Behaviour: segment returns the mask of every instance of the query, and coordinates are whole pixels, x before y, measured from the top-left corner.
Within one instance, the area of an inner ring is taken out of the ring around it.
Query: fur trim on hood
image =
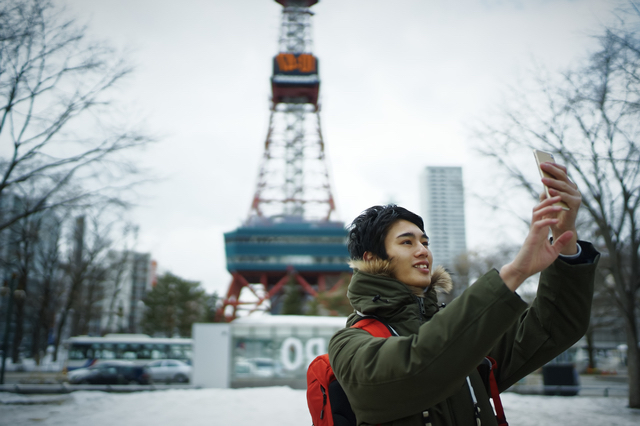
[[[358,260],[350,260],[349,265],[352,269],[374,275],[379,275],[391,278],[394,278],[392,274],[392,268],[390,260],[375,259],[370,261]],[[443,292],[448,293],[453,289],[453,283],[450,275],[443,266],[439,265],[432,271],[431,284],[429,288],[434,288]],[[423,290],[417,287],[408,286],[418,296],[423,295]]]

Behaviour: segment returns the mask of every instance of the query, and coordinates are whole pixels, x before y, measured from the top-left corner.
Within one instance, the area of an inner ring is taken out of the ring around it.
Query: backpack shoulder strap
[[[387,325],[378,319],[373,317],[363,317],[350,327],[353,328],[358,328],[362,329],[366,331],[370,334],[375,337],[380,337],[387,338],[398,334]]]
[[[489,374],[489,386],[491,398],[493,399],[496,416],[499,426],[508,426],[508,425],[502,404],[501,402],[499,389],[497,383],[494,372],[497,368],[497,362],[492,358],[487,356],[486,358],[491,364],[491,368]]]

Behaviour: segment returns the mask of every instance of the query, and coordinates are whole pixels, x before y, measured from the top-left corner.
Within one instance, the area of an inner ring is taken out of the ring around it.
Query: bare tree
[[[66,280],[64,299],[56,326],[54,351],[56,355],[67,321],[71,318],[70,328],[71,335],[88,334],[93,320],[97,320],[102,316],[101,304],[103,297],[103,285],[107,277],[107,264],[106,260],[108,251],[111,246],[111,241],[108,234],[102,227],[97,217],[91,217],[88,232],[85,216],[80,216],[76,218],[72,233],[72,243],[67,260],[63,265]],[[93,331],[99,332],[99,328]]]
[[[67,219],[52,209],[22,218],[2,231],[4,246],[0,246],[0,270],[6,275],[15,273],[17,294],[25,297],[13,297],[13,315],[9,320],[14,326],[11,355],[14,363],[19,362],[23,349],[38,362],[49,344],[48,336],[55,334],[55,345],[56,351],[66,325],[72,335],[81,334],[103,335],[103,317],[115,311],[114,301],[124,282],[123,272],[131,265],[122,263],[122,258],[113,259],[114,229],[121,225],[124,230],[114,234],[127,236],[129,231],[136,228],[118,218],[107,221],[105,211],[96,212],[86,211],[86,215],[77,217],[74,221],[67,257],[61,255],[63,223]],[[31,336],[30,352],[24,343],[30,328]],[[16,209],[21,206],[21,198],[15,197]],[[120,278],[116,284],[112,280],[114,271]],[[125,251],[128,260],[131,251]],[[57,333],[52,333],[55,326]]]
[[[132,161],[125,158],[124,153],[148,142],[149,138],[133,130],[122,128],[121,121],[112,117],[118,110],[113,107],[108,96],[116,86],[131,70],[112,50],[100,44],[89,42],[82,27],[63,17],[51,0],[6,0],[0,3],[0,148],[0,199],[11,193],[31,200],[29,208],[15,215],[2,215],[0,230],[31,214],[61,205],[87,205],[123,198],[118,186],[131,184],[129,178],[137,171]]]
[[[14,315],[8,319],[0,319],[14,324],[14,331],[12,347],[12,357],[14,362],[19,362],[19,355],[26,333],[31,332],[31,348],[24,347],[27,355],[31,354],[39,364],[41,354],[46,350],[48,334],[53,330],[56,305],[58,301],[61,284],[61,272],[59,258],[60,232],[63,220],[61,213],[53,210],[47,210],[24,217],[0,232],[0,271],[6,278],[13,273],[17,277],[20,297],[14,299]],[[28,208],[31,200],[14,196],[4,198],[4,203],[0,212],[5,215],[15,215]]]
[[[611,294],[625,323],[628,350],[629,394],[629,407],[640,408],[640,358],[638,326],[638,297],[640,285],[640,126],[640,39],[628,22],[621,21],[620,25],[605,30],[603,34],[597,37],[598,47],[585,64],[566,73],[556,80],[550,77],[539,78],[537,91],[516,94],[514,103],[499,115],[503,122],[486,125],[478,132],[482,153],[496,161],[509,178],[510,187],[526,191],[536,198],[541,187],[535,184],[537,176],[526,172],[532,162],[531,149],[535,148],[554,152],[557,161],[569,166],[571,178],[575,180],[582,192],[581,229],[582,236],[588,235],[609,260],[599,268],[610,285]],[[634,19],[638,16],[626,15],[626,19]]]
[[[619,330],[623,332],[624,328],[624,322],[617,310],[615,300],[615,286],[610,277],[609,270],[610,270],[609,259],[605,252],[600,261],[595,279],[594,294],[591,311],[591,317],[589,326],[585,335],[586,339],[588,356],[588,368],[592,371],[596,371],[599,367],[596,361],[596,334],[601,330],[608,334],[618,334]]]
[[[28,304],[29,300],[28,295],[31,289],[35,257],[35,249],[38,243],[39,221],[37,215],[31,215],[13,223],[11,227],[5,230],[3,237],[4,246],[3,255],[0,261],[5,272],[15,272],[17,279],[17,287],[22,297],[14,298],[15,320],[11,357],[14,363],[18,363],[20,359],[20,347],[24,334],[24,327],[26,312],[29,308]],[[13,197],[11,206],[5,206],[4,214],[18,214],[27,208],[28,202],[17,197]]]
[[[60,248],[63,217],[50,210],[44,215],[40,215],[37,225],[40,237],[35,249],[35,272],[37,288],[32,291],[29,297],[33,302],[35,307],[32,322],[31,352],[37,364],[39,364],[43,354],[46,350],[49,342],[49,337],[53,330],[55,323],[55,313],[60,300],[62,284],[62,274],[60,254]]]

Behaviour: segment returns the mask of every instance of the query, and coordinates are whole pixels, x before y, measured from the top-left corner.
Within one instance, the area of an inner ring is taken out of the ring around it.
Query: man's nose
[[[426,256],[428,253],[428,248],[421,244],[420,243],[418,251],[416,252],[416,256],[420,257],[421,256]]]

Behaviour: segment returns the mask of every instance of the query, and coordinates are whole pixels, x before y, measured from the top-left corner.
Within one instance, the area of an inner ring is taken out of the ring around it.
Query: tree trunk
[[[46,344],[48,325],[48,307],[50,303],[51,296],[50,281],[45,280],[41,302],[35,322],[34,322],[32,338],[32,352],[37,365],[40,365],[40,355],[43,349],[46,349],[47,344]],[[42,342],[42,331],[45,331],[44,335],[45,343]]]
[[[86,288],[82,290],[82,295],[79,299],[76,305],[73,331],[73,335],[88,335],[88,318],[89,302],[87,302],[88,296],[87,296]]]
[[[68,316],[68,312],[69,308],[65,307],[61,314],[60,318],[58,322],[55,335],[54,343],[53,362],[57,361],[58,350],[60,343],[63,328],[64,328]]]
[[[31,348],[32,355],[36,364],[36,365],[40,365],[41,344],[40,343],[40,330],[41,332],[40,325],[37,318],[33,323],[32,337]]]
[[[19,295],[18,297],[14,297],[14,303],[16,308],[15,317],[15,324],[12,348],[12,361],[15,365],[20,362],[20,347],[24,334],[24,312],[26,297],[26,287],[27,273],[20,275],[18,286],[16,291]]]
[[[59,348],[62,332],[67,320],[70,311],[75,301],[79,286],[80,280],[75,280],[72,284],[72,288],[70,289],[68,298],[64,307],[61,314],[60,319],[58,323],[55,337],[54,350],[54,356],[53,361],[57,361],[58,348]]]
[[[640,351],[638,347],[638,338],[635,314],[635,309],[632,309],[626,322],[627,334],[627,360],[629,387],[629,408],[640,408]]]
[[[102,306],[97,302],[102,301],[100,284],[102,283],[95,279],[87,286],[87,296],[85,299],[85,307],[83,327],[82,330],[82,334],[90,335],[92,334],[101,335],[101,329],[92,329],[93,320],[101,318],[102,312]]]
[[[593,371],[596,367],[596,363],[594,354],[595,352],[593,337],[594,332],[592,326],[589,326],[588,330],[585,336],[586,338],[587,344],[588,360],[589,358],[588,365],[588,370]]]
[[[19,349],[21,344],[24,332],[23,324],[24,320],[24,299],[18,298],[14,298],[14,303],[16,308],[15,315],[15,323],[11,355],[13,364],[16,364],[20,362],[20,353]]]

